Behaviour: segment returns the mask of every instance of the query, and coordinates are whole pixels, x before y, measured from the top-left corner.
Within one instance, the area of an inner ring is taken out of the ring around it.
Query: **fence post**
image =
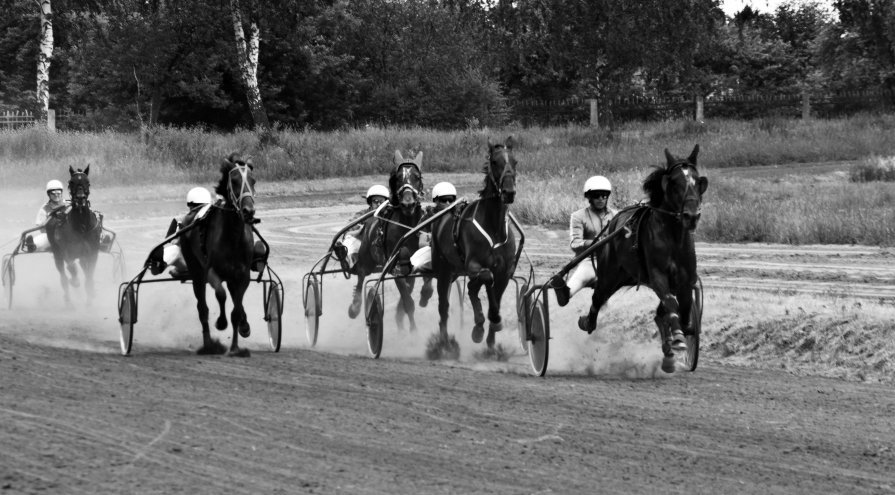
[[[49,109],[47,116],[47,130],[51,132],[55,132],[56,128],[56,115],[54,109]]]
[[[802,98],[802,120],[806,120],[810,119],[810,99],[809,95],[807,91],[803,91],[801,96]]]
[[[704,97],[701,95],[695,95],[695,121],[701,123],[704,121]]]
[[[590,126],[594,128],[598,128],[599,126],[598,106],[597,99],[593,98],[588,100],[590,109]]]

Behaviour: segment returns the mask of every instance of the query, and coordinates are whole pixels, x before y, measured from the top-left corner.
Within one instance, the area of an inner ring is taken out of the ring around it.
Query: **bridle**
[[[90,208],[89,195],[89,180],[86,174],[80,171],[72,175],[69,181],[69,191],[71,203],[73,208]],[[82,190],[84,193],[84,200],[82,204],[77,198],[76,193]]]
[[[412,169],[416,170],[417,177],[422,177],[418,166],[412,162],[409,162],[399,165],[398,169],[401,175],[401,180],[405,182],[399,187],[396,193],[399,196],[407,189],[411,190],[417,198],[422,197],[422,192],[417,189],[409,180],[408,176],[412,174],[411,168]],[[398,172],[396,170],[396,177],[398,176]]]
[[[695,166],[687,162],[677,162],[666,172],[670,176],[676,169],[680,168],[685,177],[686,186],[683,195],[683,199],[677,212],[673,212],[665,209],[649,205],[647,205],[651,210],[668,215],[672,217],[679,222],[682,220],[686,200],[692,191],[694,191],[697,198],[700,196],[695,186],[696,182],[695,180],[691,180],[687,173],[683,171],[684,166],[693,168],[696,171]],[[699,201],[697,209],[697,215],[701,213],[701,201]]]
[[[512,167],[508,151],[508,149],[504,147],[499,150],[500,154],[504,155],[504,164],[500,175],[496,180],[491,170],[491,164],[496,161],[493,152],[489,157],[488,171],[487,175],[499,198],[503,195],[504,191],[502,187],[505,178],[510,177],[515,177],[515,172]]]
[[[247,198],[254,198],[254,190],[249,180],[248,174],[250,170],[250,165],[236,163],[229,172],[228,188],[227,188],[229,199],[233,206],[238,211],[241,207],[243,200]],[[238,196],[232,186],[235,173],[239,174],[241,181],[241,185]]]

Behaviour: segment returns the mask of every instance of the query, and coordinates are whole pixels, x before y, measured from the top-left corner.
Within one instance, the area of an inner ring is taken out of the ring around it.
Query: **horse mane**
[[[499,191],[496,186],[494,180],[489,180],[491,172],[491,157],[493,152],[507,148],[502,144],[494,144],[487,161],[483,168],[484,176],[482,189],[478,191],[480,198],[486,198],[499,195]]]
[[[233,153],[226,158],[222,160],[220,167],[221,176],[218,183],[215,187],[215,193],[224,198],[229,203],[229,196],[228,192],[229,184],[229,174],[236,164],[250,164],[237,153]]]
[[[642,186],[643,191],[647,194],[650,206],[656,207],[660,207],[664,200],[664,192],[662,186],[662,178],[671,171],[671,167],[668,165],[654,167],[644,180]]]

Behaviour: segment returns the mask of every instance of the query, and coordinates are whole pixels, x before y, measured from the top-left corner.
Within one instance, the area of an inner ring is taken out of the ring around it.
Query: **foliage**
[[[860,162],[852,167],[849,172],[849,179],[853,182],[873,182],[877,181],[890,182],[895,182],[895,158],[889,157],[871,157]]]

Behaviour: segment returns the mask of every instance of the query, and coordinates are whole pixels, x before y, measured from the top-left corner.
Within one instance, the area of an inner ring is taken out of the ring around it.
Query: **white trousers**
[[[361,240],[351,234],[344,236],[343,243],[347,250],[347,258],[350,266],[354,266],[357,262],[358,254],[361,244]]]
[[[181,273],[185,273],[187,269],[181,250],[178,244],[169,244],[164,247],[163,259],[172,272]]]
[[[51,248],[48,238],[47,234],[43,232],[32,234],[32,239],[36,247],[37,252],[49,251]]]
[[[570,292],[570,297],[574,295],[583,288],[590,285],[596,281],[596,276],[593,263],[591,259],[584,259],[577,267],[567,282]]]
[[[420,248],[411,256],[410,261],[414,269],[422,271],[431,270],[431,247],[427,245]]]

